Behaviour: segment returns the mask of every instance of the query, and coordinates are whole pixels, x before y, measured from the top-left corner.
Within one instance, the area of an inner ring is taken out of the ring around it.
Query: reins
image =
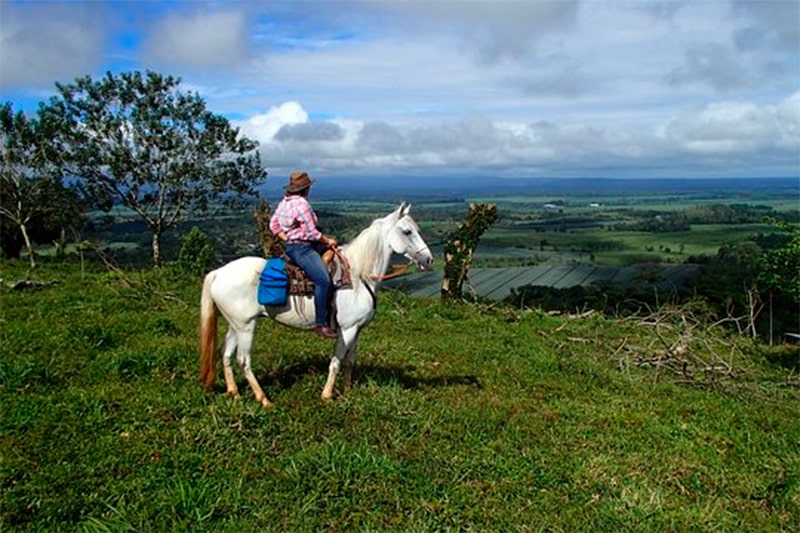
[[[328,247],[334,254],[338,259],[342,269],[341,275],[343,284],[348,286],[351,282],[351,267],[349,262],[347,258],[341,251],[338,245],[335,244]]]
[[[414,261],[411,261],[404,265],[392,265],[393,270],[390,274],[376,275],[370,275],[370,279],[377,280],[386,280],[401,276],[407,273],[409,267],[413,265]],[[342,263],[347,273],[347,277],[349,278],[350,266],[349,262],[340,249],[338,245],[334,245],[329,247],[340,260]]]
[[[411,266],[415,263],[411,262],[404,265],[392,265],[393,270],[391,273],[382,275],[371,275],[369,278],[379,280],[386,280],[394,278],[406,274],[410,266]]]
[[[371,275],[369,279],[378,280],[386,280],[401,276],[406,273],[408,269],[413,263],[413,261],[403,265],[392,265],[393,271],[392,273],[381,275]],[[377,309],[377,298],[374,290],[369,283],[364,283],[372,298],[373,302],[373,310]]]

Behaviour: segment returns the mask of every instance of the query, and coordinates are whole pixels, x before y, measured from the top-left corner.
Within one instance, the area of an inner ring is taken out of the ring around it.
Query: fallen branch
[[[32,289],[34,290],[50,286],[59,284],[61,282],[57,280],[45,281],[19,280],[15,282],[5,282],[6,286],[12,290],[27,290]],[[4,282],[1,279],[0,282]]]
[[[642,347],[624,343],[614,351],[617,357],[624,348],[626,363],[619,363],[627,368],[630,364],[655,371],[654,378],[657,382],[664,372],[675,376],[674,383],[717,386],[725,379],[736,378],[737,373],[734,367],[735,352],[741,349],[717,331],[714,325],[709,326],[698,319],[686,308],[664,306],[646,316],[632,317],[639,327],[647,330],[652,341],[649,346]]]

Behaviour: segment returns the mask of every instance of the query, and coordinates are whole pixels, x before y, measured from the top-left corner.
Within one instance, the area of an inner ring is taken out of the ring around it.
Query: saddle
[[[339,288],[351,286],[350,267],[346,258],[336,250],[330,248],[321,256],[331,278],[334,287]],[[289,295],[310,296],[314,294],[314,283],[301,268],[284,255],[286,262],[286,271],[289,278]]]

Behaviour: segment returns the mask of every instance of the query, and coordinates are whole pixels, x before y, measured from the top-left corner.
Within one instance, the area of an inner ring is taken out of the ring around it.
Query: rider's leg
[[[315,325],[322,327],[329,327],[329,306],[331,287],[331,281],[327,270],[319,254],[310,243],[286,243],[286,253],[308,276],[314,282],[315,288],[314,300],[315,304]]]

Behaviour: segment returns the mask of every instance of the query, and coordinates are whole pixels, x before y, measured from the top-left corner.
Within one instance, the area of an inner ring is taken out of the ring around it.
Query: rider
[[[285,252],[311,279],[315,286],[314,294],[315,310],[315,332],[325,338],[338,338],[337,332],[330,327],[330,314],[329,305],[332,295],[332,282],[320,254],[330,247],[336,246],[337,242],[334,238],[323,235],[317,228],[317,217],[308,200],[310,188],[314,182],[307,173],[298,171],[290,174],[289,181],[285,187],[286,193],[275,209],[270,221],[270,230],[285,243]]]

